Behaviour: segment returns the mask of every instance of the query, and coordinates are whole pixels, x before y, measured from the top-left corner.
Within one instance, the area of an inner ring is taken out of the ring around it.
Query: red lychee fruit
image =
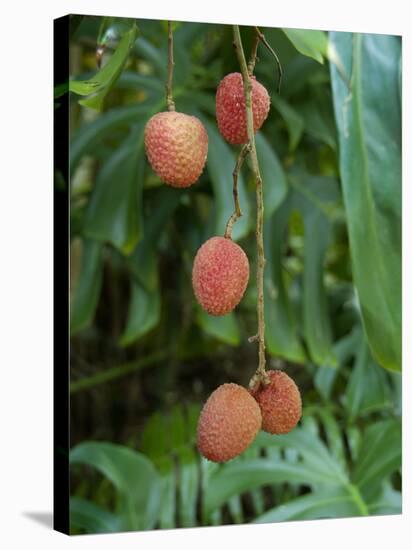
[[[249,280],[249,264],[248,259],[241,247],[229,238],[221,237],[212,237],[202,245],[195,256],[192,274],[193,289],[198,302],[207,313],[217,316],[224,315],[233,310],[241,300]]]
[[[262,429],[272,434],[285,434],[291,431],[296,425],[301,418],[302,410],[301,396],[298,388],[294,381],[285,373],[279,370],[269,370],[268,374],[270,378],[270,383],[266,387],[262,384],[254,390],[250,390],[259,405],[262,416]]]
[[[163,182],[174,187],[188,187],[196,182],[202,173],[207,158],[208,144],[208,136],[205,128],[198,118],[182,113],[172,111],[156,113],[146,124],[144,138],[146,154],[153,169]]]
[[[248,448],[255,438],[261,426],[261,413],[257,403],[246,389],[234,383],[225,383],[217,388],[209,397],[202,410],[199,418],[197,432],[197,443],[200,453],[206,458],[215,462],[225,462],[235,457]]]
[[[216,114],[218,127],[223,137],[231,144],[243,144],[248,142],[246,112],[246,104],[244,94],[243,81],[241,73],[230,73],[222,79],[217,89],[216,98]],[[265,87],[257,81],[253,75],[252,80],[252,105],[254,129],[255,134],[260,128],[268,115],[270,107],[270,97]]]

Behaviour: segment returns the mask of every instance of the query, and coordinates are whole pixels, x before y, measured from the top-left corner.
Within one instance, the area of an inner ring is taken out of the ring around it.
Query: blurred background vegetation
[[[238,70],[230,26],[174,22],[174,96],[177,110],[200,117],[209,134],[208,164],[197,184],[183,191],[164,186],[148,165],[144,152],[143,129],[150,116],[165,109],[165,85],[167,65],[167,21],[70,16],[70,81],[55,88],[55,109],[62,95],[70,92],[71,392],[71,532],[83,533],[397,513],[401,511],[401,99],[401,44],[400,37],[261,28],[280,58],[284,74],[280,96],[276,94],[277,70],[270,53],[260,44],[255,74],[271,95],[271,112],[256,140],[264,185],[266,274],[265,279],[267,354],[270,368],[286,368],[301,389],[304,408],[301,424],[286,437],[261,433],[247,453],[220,466],[200,458],[194,441],[200,405],[219,384],[230,381],[246,385],[257,367],[257,346],[247,341],[256,331],[255,239],[255,196],[251,173],[245,165],[240,180],[241,217],[232,234],[248,254],[252,274],[245,297],[234,312],[218,319],[207,315],[196,305],[191,286],[191,265],[198,247],[209,237],[222,233],[233,208],[232,175],[238,149],[225,143],[216,129],[215,90],[223,75]],[[241,27],[246,56],[253,42],[254,28]],[[56,174],[56,185],[66,185],[60,174]]]

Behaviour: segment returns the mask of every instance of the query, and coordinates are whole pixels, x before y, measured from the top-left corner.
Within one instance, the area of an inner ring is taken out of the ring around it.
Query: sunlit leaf
[[[119,77],[128,58],[137,36],[137,27],[134,22],[129,31],[124,34],[111,58],[91,79],[83,81],[69,80],[69,90],[79,95],[92,96],[79,102],[84,106],[95,109],[99,111],[102,109],[104,99]]]
[[[282,29],[285,34],[298,51],[304,55],[312,58],[320,63],[323,63],[324,59],[327,55],[327,51],[328,41],[327,36],[323,31],[300,29]]]

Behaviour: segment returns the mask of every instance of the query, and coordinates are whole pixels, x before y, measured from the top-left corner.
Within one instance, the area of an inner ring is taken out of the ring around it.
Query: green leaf
[[[358,415],[371,412],[373,410],[381,410],[386,406],[391,405],[389,384],[384,371],[378,367],[371,357],[366,340],[362,337],[359,341],[356,352],[355,364],[349,380],[345,394],[345,407],[349,414],[349,421],[353,421]]]
[[[240,332],[238,323],[235,314],[232,312],[223,316],[211,316],[205,312],[199,307],[196,311],[196,320],[200,327],[208,334],[229,345],[236,346],[240,344]]]
[[[337,362],[332,345],[332,332],[324,280],[324,268],[326,253],[332,237],[332,228],[330,219],[339,197],[337,183],[334,178],[324,177],[314,177],[305,175],[301,178],[292,175],[293,186],[296,190],[294,197],[295,204],[300,210],[304,219],[304,262],[303,285],[303,319],[305,338],[313,362],[319,365],[336,366]]]
[[[276,460],[269,458],[259,458],[248,460],[234,460],[213,471],[208,479],[204,501],[206,517],[234,496],[259,487],[276,483],[296,483],[315,486],[321,485],[342,486],[349,486],[349,482],[346,474],[339,462],[331,455],[321,440],[308,429],[298,427],[288,434],[279,436],[274,436],[265,432],[260,432],[251,447],[258,448],[265,448],[294,449],[303,459],[299,461],[293,462],[280,459]]]
[[[121,518],[96,505],[95,503],[76,497],[70,497],[70,523],[71,529],[74,527],[82,529],[91,534],[102,533],[111,533],[118,532],[121,527]]]
[[[144,530],[153,528],[158,519],[160,507],[160,478],[151,461],[143,455],[133,450],[123,446],[110,443],[89,441],[78,445],[70,451],[70,464],[84,464],[95,468],[113,483],[120,496],[118,514],[123,518],[125,530]]]
[[[177,455],[179,463],[179,505],[178,509],[179,511],[180,525],[184,527],[191,527],[196,526],[197,522],[196,518],[197,510],[196,511],[199,486],[199,476],[197,460],[197,456],[192,448],[183,447],[177,451]]]
[[[333,352],[331,326],[327,306],[327,301],[323,278],[324,274],[324,265],[326,250],[330,241],[330,229],[319,213],[305,218],[305,231],[304,248],[305,252],[303,287],[303,316],[305,337],[313,363],[320,365],[337,366],[336,356]]]
[[[275,464],[268,460],[264,459],[255,459],[242,462],[237,462],[229,463],[212,475],[207,486],[204,503],[206,517],[224,504],[232,497],[261,486],[270,485],[274,483],[282,483],[295,482],[309,484],[322,482],[324,478],[315,473],[306,465],[295,465],[282,461]]]
[[[104,99],[119,77],[122,71],[137,37],[137,25],[133,22],[131,29],[124,34],[115,51],[108,62],[91,79],[83,81],[69,80],[69,90],[79,95],[86,96],[93,94],[89,98],[81,100],[80,103],[84,106],[95,109],[99,112],[102,108]]]
[[[178,482],[175,470],[174,463],[172,458],[165,457],[161,460],[157,464],[161,477],[161,509],[159,519],[159,529],[170,529],[176,527],[176,490]]]
[[[274,436],[264,432],[260,432],[255,440],[254,445],[265,448],[276,448],[280,449],[293,448],[302,456],[304,465],[310,469],[314,477],[326,483],[333,484],[347,484],[348,480],[347,475],[342,466],[330,452],[317,435],[307,428],[302,427],[298,427],[286,435]]]
[[[330,490],[326,489],[307,495],[299,497],[269,510],[254,520],[253,523],[270,523],[274,522],[298,520],[343,517],[349,517],[359,515],[359,510],[351,496],[344,488]]]
[[[154,328],[158,324],[160,317],[160,293],[158,287],[153,290],[148,290],[143,287],[137,281],[132,281],[132,290],[127,319],[125,328],[121,336],[119,344],[122,346],[128,346],[140,338]]]
[[[234,523],[239,524],[245,523],[244,522],[244,518],[241,499],[238,495],[235,495],[228,500],[227,504]]]
[[[305,56],[310,57],[322,64],[327,55],[328,41],[327,36],[323,31],[298,29],[282,29],[286,36],[298,51]]]
[[[287,238],[286,232],[291,208],[291,202],[288,198],[264,224],[264,234],[266,258],[267,262],[265,272],[265,291],[266,341],[269,352],[273,355],[283,357],[291,361],[305,363],[305,354],[297,335],[297,329],[292,310],[289,302],[282,264],[283,256],[283,251]]]
[[[87,236],[102,241],[108,241],[125,254],[129,254],[134,248],[142,234],[142,207],[141,198],[144,181],[145,158],[143,151],[143,123],[139,123],[124,143],[110,157],[98,173],[95,185],[87,208],[84,231]]]
[[[402,514],[402,496],[401,492],[394,490],[389,484],[385,484],[384,489],[378,499],[374,503],[369,506],[369,510],[372,515],[385,515]]]
[[[374,502],[381,489],[386,478],[401,467],[402,445],[401,423],[396,420],[385,420],[374,423],[367,428],[363,437],[358,459],[353,472],[353,481],[358,487],[367,502]]]
[[[142,433],[141,440],[140,450],[151,458],[155,462],[169,451],[169,441],[164,437],[166,432],[165,425],[165,421],[164,417],[160,412],[156,412],[146,422]]]
[[[158,285],[158,271],[157,267],[158,259],[158,244],[162,233],[172,217],[173,213],[180,203],[185,192],[177,189],[173,189],[167,186],[162,186],[156,193],[150,204],[150,208],[144,220],[144,235],[142,240],[140,241],[131,255],[129,261],[134,275],[140,284],[148,291],[154,291]]]
[[[271,96],[271,101],[284,120],[289,134],[289,150],[294,151],[299,143],[305,127],[304,119],[302,117],[290,104],[279,96],[275,94]]]
[[[205,118],[201,117],[206,127],[209,140],[209,146],[207,162],[208,173],[213,187],[217,212],[216,213],[215,234],[219,235],[224,233],[227,222],[234,210],[233,189],[233,183],[232,174],[236,163],[235,158],[230,149],[214,126]],[[234,226],[232,235],[234,240],[238,240],[248,233],[250,222],[250,211],[249,202],[244,183],[243,177],[240,173],[238,181],[238,189],[240,205],[243,215]]]
[[[124,70],[118,80],[116,87],[119,88],[137,90],[135,91],[143,92],[148,95],[147,101],[152,104],[154,99],[158,102],[164,99],[164,84],[154,77],[150,75],[136,73],[136,72],[128,70]]]
[[[70,169],[72,174],[83,155],[93,153],[100,147],[104,140],[111,136],[116,129],[123,128],[128,128],[133,125],[141,119],[146,121],[151,103],[144,102],[134,105],[130,105],[118,107],[101,114],[98,118],[89,123],[81,125],[74,133],[70,145]]]
[[[70,330],[72,335],[89,325],[93,319],[97,305],[101,289],[103,268],[102,259],[103,247],[101,243],[86,239],[82,241],[81,264],[79,278],[75,287],[70,312]]]
[[[335,66],[331,64],[331,73],[334,105],[340,141],[340,166],[344,200],[347,216],[354,281],[358,292],[362,316],[370,347],[378,364],[390,370],[401,370],[401,109],[398,86],[398,62],[401,52],[401,43],[399,37],[385,35],[330,33],[330,39],[344,66],[346,74],[352,74],[350,91]]]
[[[323,90],[319,97],[309,99],[302,103],[299,110],[304,120],[305,129],[306,133],[310,135],[329,146],[333,151],[337,151],[336,138],[336,131],[333,110],[329,101],[328,100],[328,92]]]
[[[287,181],[281,164],[276,153],[262,133],[258,132],[255,138],[258,158],[264,189],[264,215],[265,219],[269,218],[285,199],[288,191]]]
[[[165,416],[158,412],[151,416],[145,425],[141,438],[140,450],[151,459],[159,471],[161,478],[161,507],[159,519],[159,527],[163,529],[172,528],[176,527],[176,491],[178,483],[175,470],[175,464],[173,458],[167,454],[170,452],[170,440],[165,436],[169,434]]]
[[[359,341],[360,336],[358,327],[355,327],[350,333],[334,344],[333,349],[338,362],[338,367],[343,367],[351,356],[355,354]],[[317,368],[314,380],[315,386],[326,401],[330,400],[333,385],[338,374],[338,369],[327,366],[321,366]]]
[[[318,416],[322,424],[325,433],[328,446],[332,454],[343,468],[346,468],[345,450],[344,446],[342,429],[338,422],[331,412],[323,406],[316,409],[316,416]]]
[[[180,526],[192,526],[196,525],[197,502],[200,482],[198,463],[198,457],[193,448],[192,442],[195,436],[199,411],[199,405],[190,405],[184,409],[179,404],[166,414],[155,413],[147,422],[143,431],[141,447],[142,451],[149,455],[157,467],[162,477],[162,505],[159,524],[165,528],[175,526],[177,517]]]
[[[161,49],[156,47],[143,37],[139,37],[140,39],[135,42],[135,51],[137,55],[142,57],[146,60],[152,63],[159,77],[164,81],[166,76],[167,70],[167,63],[165,55],[166,50]],[[166,33],[164,39],[167,40]]]

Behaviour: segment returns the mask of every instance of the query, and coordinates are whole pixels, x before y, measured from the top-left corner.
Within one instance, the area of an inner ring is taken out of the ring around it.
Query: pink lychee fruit
[[[272,434],[285,434],[291,431],[297,424],[301,417],[302,411],[302,405],[300,392],[296,384],[285,372],[278,370],[269,370],[268,374],[270,378],[270,383],[266,386],[260,384],[256,389],[252,389],[251,393],[259,405],[262,415],[262,429]]]
[[[200,452],[205,458],[215,462],[225,462],[237,456],[247,449],[255,438],[261,426],[261,413],[257,403],[246,389],[239,385],[232,383],[225,383],[217,388],[209,397],[202,410],[199,418],[197,432],[197,445]]]
[[[242,75],[239,73],[230,73],[224,77],[217,88],[216,99],[216,115],[218,127],[223,137],[231,144],[243,144],[248,142],[246,112],[246,103],[245,99]],[[259,130],[266,119],[268,115],[270,107],[270,97],[265,87],[257,81],[253,75],[252,80],[252,105],[254,129],[255,133]]]
[[[171,186],[181,188],[190,186],[196,182],[203,171],[207,156],[208,146],[208,137],[205,127],[198,118],[186,114],[173,111],[158,113],[150,118],[145,127],[144,139],[146,154],[153,169],[163,182]]]
[[[247,256],[240,246],[228,238],[215,236],[209,239],[200,247],[195,257],[192,272],[192,280],[195,296],[198,302],[207,313],[217,316],[225,315],[234,309],[242,298],[249,279],[249,264]]]

